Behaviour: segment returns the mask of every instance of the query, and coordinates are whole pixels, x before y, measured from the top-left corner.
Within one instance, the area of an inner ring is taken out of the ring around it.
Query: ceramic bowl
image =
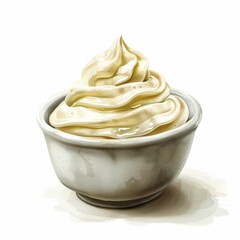
[[[188,121],[183,125],[175,129],[166,132],[153,135],[133,138],[119,139],[102,139],[87,137],[81,137],[63,132],[52,127],[49,123],[49,116],[55,108],[66,97],[67,91],[56,95],[43,104],[38,113],[38,122],[44,134],[46,141],[51,161],[56,174],[62,184],[76,192],[78,197],[84,201],[91,204],[104,207],[121,208],[135,206],[146,202],[160,195],[163,190],[176,178],[182,169],[186,161],[190,151],[195,131],[201,120],[202,112],[199,103],[192,97],[180,91],[173,90],[172,94],[180,97],[186,101],[190,111],[190,115]]]

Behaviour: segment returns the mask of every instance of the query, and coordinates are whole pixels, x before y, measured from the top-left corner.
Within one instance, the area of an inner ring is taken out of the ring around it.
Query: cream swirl
[[[143,55],[128,47],[121,36],[109,50],[96,56],[85,68],[82,73],[82,79],[73,86],[63,102],[54,110],[50,117],[50,124],[56,128],[69,133],[84,136],[115,138],[120,138],[135,137],[163,132],[177,127],[183,124],[187,121],[189,112],[186,103],[180,98],[170,94],[170,89],[163,76],[148,69],[148,61]]]

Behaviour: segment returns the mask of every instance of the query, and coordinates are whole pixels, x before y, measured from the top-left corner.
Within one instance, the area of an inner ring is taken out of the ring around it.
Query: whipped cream
[[[76,82],[70,90],[65,99],[50,115],[50,124],[54,127],[65,132],[77,135],[84,136],[111,138],[121,138],[136,137],[164,132],[180,126],[186,122],[188,118],[189,112],[187,105],[181,98],[170,94],[170,88],[162,75],[154,71],[149,70],[148,61],[142,54],[128,47],[121,36],[109,50],[96,56],[92,60],[83,70],[81,81]]]

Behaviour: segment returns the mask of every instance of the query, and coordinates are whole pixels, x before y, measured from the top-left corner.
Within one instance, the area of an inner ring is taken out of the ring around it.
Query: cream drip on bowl
[[[149,70],[148,61],[142,54],[128,47],[121,36],[109,50],[96,56],[92,60],[83,70],[81,80],[75,83],[67,95],[65,99],[52,113],[49,120],[51,125],[56,128],[65,132],[81,136],[109,138],[122,138],[137,137],[159,133],[173,129],[182,125],[187,121],[189,115],[189,111],[185,102],[180,98],[171,94],[171,90],[169,86],[162,75],[154,71]]]

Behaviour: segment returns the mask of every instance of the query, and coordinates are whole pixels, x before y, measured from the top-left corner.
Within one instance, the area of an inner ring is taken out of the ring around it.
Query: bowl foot
[[[83,201],[89,204],[100,207],[109,208],[128,208],[137,206],[145,203],[152,200],[157,197],[163,192],[161,191],[152,195],[138,199],[123,201],[106,201],[93,198],[83,195],[77,192],[76,193],[77,197],[81,199]]]

